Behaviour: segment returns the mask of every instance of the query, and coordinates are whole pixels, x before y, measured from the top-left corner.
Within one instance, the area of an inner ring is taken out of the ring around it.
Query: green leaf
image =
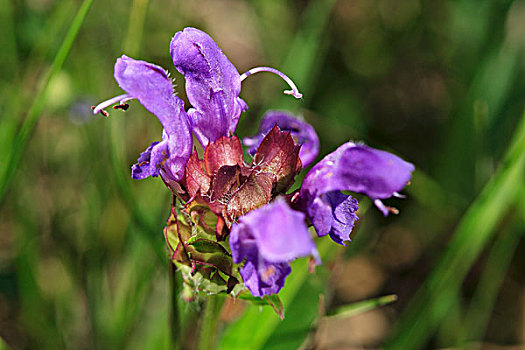
[[[265,298],[256,297],[251,294],[247,289],[243,289],[237,296],[237,298],[249,302],[253,305],[258,306],[270,306],[275,312],[282,321],[284,317],[284,307],[282,302],[278,295],[279,294],[267,295],[263,297]]]
[[[245,289],[238,293],[237,298],[243,300],[247,301],[255,305],[268,305],[268,303],[263,299],[262,298],[253,296],[247,289]]]
[[[212,295],[224,293],[228,288],[227,283],[218,273],[214,267],[200,266],[191,275],[191,267],[178,264],[178,268],[183,275],[184,281],[187,286],[190,286],[196,296],[198,292],[202,292],[208,295]]]
[[[354,316],[391,303],[395,302],[398,299],[396,294],[392,294],[381,297],[362,301],[343,306],[335,310],[331,317],[337,317],[344,318]]]
[[[187,244],[192,246],[195,250],[200,252],[203,253],[220,253],[227,254],[226,250],[223,246],[216,242],[207,239],[201,238],[191,237],[187,242]]]
[[[274,294],[270,295],[265,295],[263,299],[269,304],[279,317],[282,321],[284,318],[284,307],[278,295],[279,294]]]

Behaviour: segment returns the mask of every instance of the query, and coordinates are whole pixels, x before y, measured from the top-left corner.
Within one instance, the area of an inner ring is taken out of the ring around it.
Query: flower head
[[[358,200],[340,191],[351,191],[368,195],[385,215],[395,209],[384,206],[381,200],[398,194],[410,179],[415,166],[389,153],[353,143],[346,143],[320,161],[307,174],[299,191],[287,194],[300,170],[313,162],[319,152],[319,140],[312,126],[287,112],[270,111],[263,117],[258,135],[243,139],[254,159],[246,162],[239,138],[234,133],[241,114],[248,107],[240,97],[242,82],[250,75],[261,72],[268,72],[278,75],[291,87],[283,93],[299,98],[303,97],[290,78],[274,68],[257,67],[240,74],[209,35],[195,28],[187,28],[175,34],[171,42],[170,51],[176,69],[184,76],[187,96],[191,106],[186,113],[183,101],[174,95],[172,82],[165,70],[153,64],[123,56],[115,64],[115,80],[126,93],[105,101],[93,108],[93,112],[108,115],[104,108],[117,104],[114,108],[127,110],[129,100],[136,99],[150,112],[154,114],[163,126],[162,139],[151,143],[132,167],[132,178],[137,179],[160,175],[175,196],[172,213],[164,232],[171,259],[183,273],[185,283],[195,291],[232,293],[242,278],[246,288],[256,297],[280,292],[290,271],[290,261],[310,255],[320,262],[317,250],[308,232],[307,224],[312,224],[320,237],[328,235],[336,242],[343,245],[348,241],[357,216]],[[202,156],[193,146],[192,136],[197,138],[204,151]],[[177,200],[184,204],[178,207]]]

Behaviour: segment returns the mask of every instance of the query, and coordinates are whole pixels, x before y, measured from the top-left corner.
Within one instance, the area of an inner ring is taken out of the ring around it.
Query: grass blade
[[[525,218],[522,217],[518,222],[516,227],[498,237],[492,249],[486,262],[486,266],[482,275],[471,302],[463,323],[464,329],[458,333],[465,340],[471,341],[480,339],[483,335],[487,326],[497,297],[517,247],[525,232]],[[518,210],[524,211],[523,204]],[[524,194],[525,186],[522,191]]]
[[[94,0],[84,0],[73,21],[58,51],[50,68],[42,78],[37,92],[29,111],[19,131],[14,140],[5,165],[1,167],[0,180],[0,205],[3,201],[6,193],[21,160],[30,136],[36,125],[45,106],[47,97],[49,83],[60,71],[68,55],[82,25]]]
[[[423,286],[412,300],[405,313],[398,323],[393,337],[386,348],[392,349],[420,349],[432,335],[439,326],[449,310],[465,276],[494,233],[496,226],[517,196],[517,189],[521,188],[524,174],[525,160],[525,114],[514,136],[513,141],[499,170],[484,188],[482,192],[469,208],[459,224],[453,238],[441,260]]]
[[[112,172],[116,183],[118,191],[124,202],[131,212],[133,221],[142,232],[142,235],[138,235],[139,239],[145,239],[155,253],[161,264],[168,267],[167,255],[164,248],[161,227],[154,222],[163,222],[162,213],[150,211],[155,219],[159,217],[161,221],[152,221],[151,216],[147,215],[139,206],[132,190],[131,181],[128,173],[124,171],[123,164],[125,164],[126,147],[122,130],[125,130],[125,120],[121,117],[108,119],[109,127],[106,128],[109,142],[109,151],[112,168]],[[130,14],[128,29],[123,50],[128,54],[132,56],[136,55],[140,49],[146,13],[149,1],[145,0],[136,0],[133,4]]]
[[[343,306],[337,309],[331,317],[338,317],[343,318],[350,317],[372,310],[381,306],[387,305],[394,302],[398,299],[396,294],[392,294],[384,296],[378,298],[365,300],[360,302],[352,303],[353,304]]]

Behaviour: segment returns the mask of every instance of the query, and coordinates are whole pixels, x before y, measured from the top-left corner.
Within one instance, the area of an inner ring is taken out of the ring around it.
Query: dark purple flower
[[[391,153],[348,142],[327,156],[314,166],[306,176],[302,185],[299,196],[299,205],[309,216],[319,235],[329,234],[337,242],[348,240],[351,229],[356,218],[357,202],[350,196],[340,193],[340,191],[350,191],[364,194],[370,197],[385,216],[394,209],[386,207],[381,200],[395,196],[400,196],[398,192],[409,182],[414,166]]]
[[[305,121],[285,111],[268,111],[263,117],[259,128],[258,135],[251,137],[244,138],[243,143],[250,147],[248,151],[251,155],[255,154],[261,142],[271,129],[276,125],[283,131],[289,131],[297,144],[301,146],[299,154],[302,164],[304,168],[313,162],[317,156],[319,151],[319,139],[313,127]]]
[[[117,60],[115,66],[115,78],[118,84],[127,93],[103,102],[94,108],[94,113],[103,112],[105,108],[117,103],[121,104],[117,107],[126,108],[125,102],[136,98],[144,107],[158,118],[164,128],[161,142],[154,142],[141,154],[137,164],[132,166],[132,178],[141,179],[151,176],[158,176],[161,171],[167,180],[178,181],[182,179],[185,166],[191,154],[192,144],[191,126],[184,108],[184,102],[174,95],[172,83],[166,72],[160,67],[144,61],[135,60],[124,55]]]
[[[283,287],[285,278],[292,271],[288,263],[297,258],[312,255],[318,259],[318,254],[304,221],[306,215],[290,208],[283,198],[278,198],[271,203],[255,210],[239,218],[239,222],[232,226],[229,240],[234,263],[240,263],[245,259],[245,263],[240,272],[246,286],[254,296],[260,296],[277,293]]]

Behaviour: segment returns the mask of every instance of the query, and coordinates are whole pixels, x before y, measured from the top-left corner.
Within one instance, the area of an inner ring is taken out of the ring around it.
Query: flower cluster
[[[292,87],[284,93],[300,98],[299,90],[286,75],[270,67],[259,67],[240,74],[209,35],[195,28],[187,28],[175,34],[171,42],[170,51],[176,69],[184,76],[187,97],[192,107],[186,110],[183,101],[174,94],[172,82],[165,70],[153,64],[123,56],[115,63],[115,79],[125,93],[93,107],[95,113],[107,114],[104,109],[110,106],[126,110],[128,100],[136,99],[159,120],[163,127],[162,139],[151,144],[140,156],[132,168],[132,179],[141,179],[160,176],[174,194],[172,213],[164,232],[172,260],[182,272],[187,286],[194,291],[241,293],[245,286],[256,298],[278,293],[291,270],[290,262],[297,258],[310,256],[319,263],[320,259],[307,227],[311,224],[319,236],[329,235],[335,242],[344,245],[348,241],[357,216],[358,204],[356,199],[342,191],[361,193],[370,197],[385,216],[397,210],[384,205],[381,200],[394,196],[409,182],[414,166],[392,154],[348,141],[317,163],[307,174],[299,190],[288,193],[296,175],[315,160],[319,151],[319,140],[313,127],[296,116],[280,111],[270,111],[263,117],[258,134],[242,140],[248,148],[246,157],[235,130],[241,114],[249,107],[240,97],[241,83],[249,75],[264,71],[277,74]],[[193,135],[200,144],[193,146]]]

